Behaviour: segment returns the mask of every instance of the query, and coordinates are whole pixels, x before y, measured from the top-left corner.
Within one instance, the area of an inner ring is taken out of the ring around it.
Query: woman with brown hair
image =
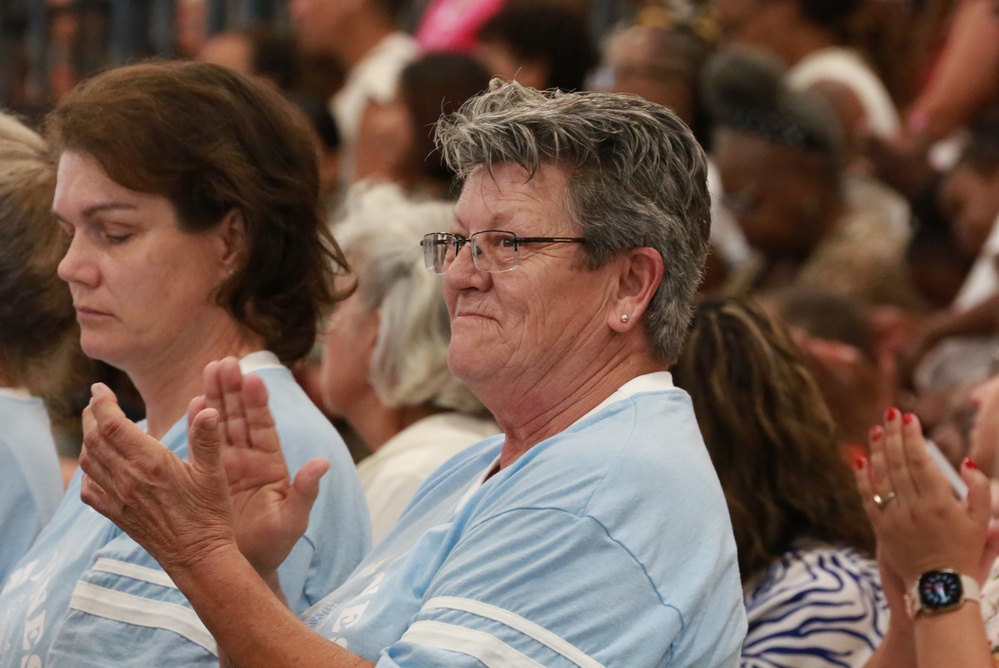
[[[879,644],[887,624],[887,608],[880,586],[877,563],[873,561],[874,539],[849,469],[841,462],[834,423],[788,332],[753,305],[738,301],[705,302],[698,307],[684,353],[672,370],[677,384],[691,394],[697,420],[724,490],[734,528],[749,625],[740,663],[744,666],[861,666]]]
[[[241,372],[258,374],[267,387],[287,458],[278,465],[302,474],[284,492],[292,505],[319,495],[308,526],[278,570],[291,607],[301,613],[350,573],[370,543],[367,514],[354,468],[341,438],[298,386],[286,366],[305,355],[316,340],[317,320],[340,298],[333,290],[334,273],[345,270],[345,261],[318,214],[318,171],[311,137],[277,93],[220,67],[199,63],[140,64],[110,71],[82,84],[62,100],[47,121],[47,135],[59,165],[52,209],[68,240],[57,274],[69,284],[84,353],[126,372],[145,402],[146,420],[139,426],[183,459],[188,455],[186,412],[191,401],[203,391],[203,371],[209,362],[226,357],[240,357]],[[55,517],[20,563],[0,596],[0,665],[212,665],[217,663],[215,643],[156,561],[140,546],[81,503],[78,473]],[[250,485],[265,467],[254,461],[235,474],[234,484]],[[233,498],[234,508],[262,503],[262,496],[246,492]],[[244,424],[228,430],[227,439],[237,445],[247,438]],[[330,466],[334,475],[320,486],[317,477]],[[285,520],[279,511],[265,520],[281,526]],[[219,404],[218,396],[209,396],[200,403]]]

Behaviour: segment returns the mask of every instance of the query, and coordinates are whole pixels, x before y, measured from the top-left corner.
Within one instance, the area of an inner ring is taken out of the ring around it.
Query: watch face
[[[946,570],[928,572],[919,579],[918,591],[922,606],[929,610],[937,610],[957,605],[963,600],[963,589],[960,576],[956,571]]]

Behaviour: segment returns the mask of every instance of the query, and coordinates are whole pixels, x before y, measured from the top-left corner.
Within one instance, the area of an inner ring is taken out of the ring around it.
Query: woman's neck
[[[197,350],[166,351],[148,364],[124,369],[131,379],[142,398],[146,408],[147,432],[155,438],[162,438],[173,425],[185,415],[190,401],[195,397],[203,393],[203,372],[207,363],[230,356],[241,358],[265,347],[262,337],[235,327],[228,335],[219,336]]]

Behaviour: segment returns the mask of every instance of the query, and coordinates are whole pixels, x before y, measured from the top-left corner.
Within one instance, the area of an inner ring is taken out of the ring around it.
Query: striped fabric
[[[846,668],[863,665],[881,641],[888,624],[887,603],[881,589],[877,563],[851,549],[812,544],[790,551],[747,584],[744,595],[750,627],[743,647],[741,664],[742,668]]]

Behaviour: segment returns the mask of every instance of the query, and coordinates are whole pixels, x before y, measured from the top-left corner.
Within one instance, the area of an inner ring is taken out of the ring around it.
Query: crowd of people
[[[999,4],[993,0],[940,0],[921,12],[943,17],[906,89],[862,37],[874,10],[859,0],[643,0],[609,26],[596,4],[561,0],[434,0],[418,11],[402,0],[291,0],[289,34],[266,25],[227,33],[187,35],[179,57],[108,68],[68,87],[39,122],[0,115],[0,666],[547,666],[938,667],[999,665],[999,50]]]

